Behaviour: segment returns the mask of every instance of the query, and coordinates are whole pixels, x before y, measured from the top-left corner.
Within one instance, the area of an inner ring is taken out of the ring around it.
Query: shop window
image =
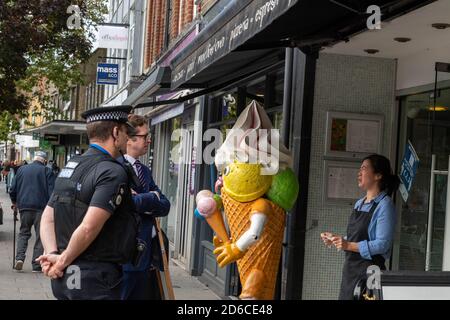
[[[175,239],[174,237],[175,229],[175,221],[177,213],[178,178],[180,169],[179,164],[179,141],[172,141],[171,136],[174,131],[181,128],[181,118],[175,118],[162,124],[162,134],[163,138],[160,144],[158,144],[159,150],[164,150],[163,164],[161,168],[168,174],[164,174],[162,189],[167,198],[171,204],[170,214],[162,220],[162,226],[166,233],[170,242],[174,243]]]
[[[448,179],[447,175],[432,172],[432,160],[434,154],[435,162],[435,172],[445,172],[449,170],[450,142],[450,89],[439,90],[436,107],[435,108],[433,92],[429,92],[403,97],[400,102],[402,123],[401,130],[403,137],[402,141],[399,145],[399,161],[403,155],[407,141],[411,142],[420,160],[419,167],[406,203],[402,199],[398,199],[401,218],[400,223],[400,242],[396,244],[397,249],[395,257],[399,270],[434,271],[442,271],[444,234],[450,230],[445,230],[447,191]],[[434,175],[434,184],[430,185],[432,174]],[[432,216],[432,224],[428,225],[430,216]]]

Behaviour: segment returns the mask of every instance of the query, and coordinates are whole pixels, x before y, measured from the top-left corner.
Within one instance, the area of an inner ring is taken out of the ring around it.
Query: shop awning
[[[373,13],[367,14],[367,8],[372,5],[378,5],[381,9],[383,21],[435,1],[413,0],[257,0],[233,0],[222,12],[201,31],[194,41],[172,60],[172,90],[182,86],[186,88],[209,88],[215,86],[229,78],[230,74],[263,57],[274,48],[291,47],[298,47],[305,51],[316,51],[322,47],[346,40],[348,36],[367,29],[367,19]]]
[[[56,120],[44,124],[38,127],[26,130],[24,133],[29,133],[52,134],[76,134],[74,135],[86,133],[86,123],[79,121],[72,121]]]
[[[147,78],[142,83],[123,103],[125,105],[135,105],[153,95],[163,94],[170,91],[171,83],[171,71],[169,67],[163,67],[159,66],[153,70]]]

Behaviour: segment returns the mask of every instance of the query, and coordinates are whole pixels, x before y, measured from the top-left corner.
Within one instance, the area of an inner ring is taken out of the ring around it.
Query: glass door
[[[429,92],[408,96],[401,99],[401,109],[403,120],[404,135],[402,141],[410,141],[418,154],[420,161],[419,168],[406,204],[399,196],[399,221],[400,227],[396,253],[398,270],[435,271],[441,271],[446,268],[450,268],[450,262],[444,263],[450,256],[444,254],[450,250],[450,215],[448,187],[449,180],[450,132],[450,89],[441,89],[437,97],[435,107],[433,92]],[[404,149],[404,145],[399,147]],[[402,151],[399,156],[403,156]]]

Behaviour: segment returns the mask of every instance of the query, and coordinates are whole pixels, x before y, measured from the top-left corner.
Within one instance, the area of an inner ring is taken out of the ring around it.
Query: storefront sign
[[[198,34],[198,28],[196,28],[188,34],[182,41],[173,48],[171,53],[165,58],[161,61],[160,65],[163,67],[169,67],[172,60],[175,57],[193,41]]]
[[[116,49],[128,49],[128,28],[124,26],[98,26],[98,32],[99,36],[98,43],[99,48]]]
[[[410,141],[409,140],[405,151],[405,155],[403,159],[401,167],[400,176],[401,184],[399,189],[401,194],[404,201],[407,202],[408,197],[411,190],[414,179],[416,175],[419,163],[419,159],[415,150]]]
[[[15,136],[16,141],[16,145],[18,145],[18,147],[29,148],[34,148],[39,147],[39,138],[37,139],[33,139],[33,136],[25,135],[19,135],[19,134]]]
[[[299,1],[297,0],[256,0],[250,2],[239,14],[235,15],[226,25],[214,34],[204,43],[198,48],[186,59],[176,66],[173,66],[172,79],[172,89],[178,88],[182,84],[190,79],[211,64],[235,49],[264,29]]]
[[[99,63],[97,65],[97,79],[96,81],[97,85],[118,85],[119,75],[119,64]]]
[[[45,134],[44,137],[44,139],[50,142],[59,142],[59,135],[47,134]]]
[[[166,111],[155,116],[151,118],[151,126],[153,126],[160,123],[176,117],[182,114],[183,114],[184,108],[184,103],[182,103],[171,108]]]

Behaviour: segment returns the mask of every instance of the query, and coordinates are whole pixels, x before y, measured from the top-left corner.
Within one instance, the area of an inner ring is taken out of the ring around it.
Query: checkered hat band
[[[126,122],[128,118],[128,114],[126,112],[120,111],[112,111],[110,112],[105,112],[92,115],[87,117],[86,121],[88,123],[100,121],[122,121]]]

